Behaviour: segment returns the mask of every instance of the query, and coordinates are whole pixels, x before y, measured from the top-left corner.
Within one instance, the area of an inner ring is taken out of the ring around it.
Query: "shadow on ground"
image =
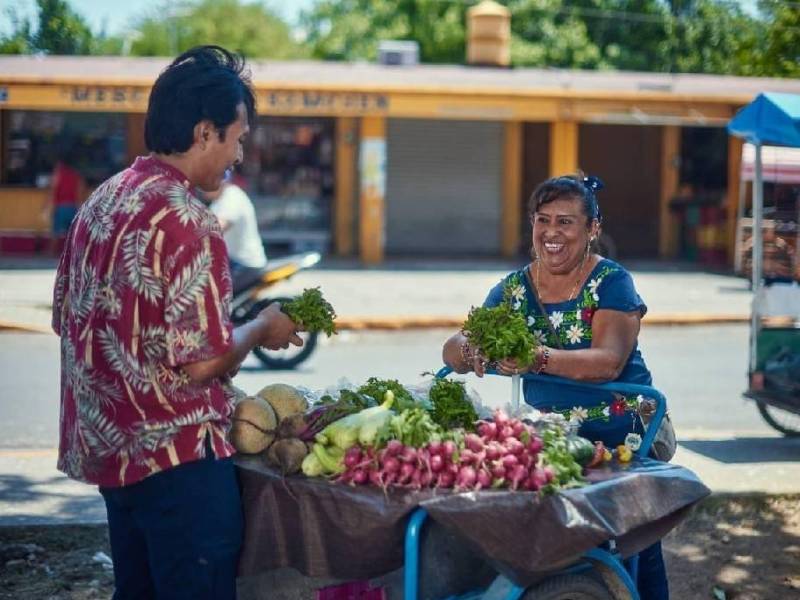
[[[671,596],[683,600],[715,598],[714,587],[718,588],[717,597],[732,600],[771,600],[800,598],[800,570],[796,567],[800,562],[800,496],[735,496],[718,495],[703,501],[683,523],[666,537],[664,547],[670,576]]]
[[[747,464],[767,462],[795,462],[800,460],[800,438],[737,438],[721,440],[699,440],[679,441],[680,445],[688,450],[726,464]]]
[[[0,475],[0,525],[57,524],[68,522],[90,523],[95,522],[105,522],[106,516],[104,503],[96,488],[85,485],[85,494],[77,495],[71,487],[81,485],[62,476],[45,479],[34,479],[20,475]]]

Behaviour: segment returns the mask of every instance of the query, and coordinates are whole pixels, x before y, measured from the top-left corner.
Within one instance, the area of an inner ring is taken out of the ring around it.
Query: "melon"
[[[230,434],[231,443],[240,453],[254,454],[262,452],[274,441],[278,422],[275,412],[271,405],[263,399],[258,397],[249,397],[242,400],[236,405],[232,419],[232,426]]]

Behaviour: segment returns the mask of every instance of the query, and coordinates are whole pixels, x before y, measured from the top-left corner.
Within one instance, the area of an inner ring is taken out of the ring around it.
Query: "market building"
[[[761,91],[800,92],[800,81],[720,76],[503,68],[502,39],[499,58],[480,53],[479,38],[470,42],[471,60],[489,66],[420,65],[401,47],[386,46],[383,63],[287,62],[251,62],[258,103],[258,122],[247,143],[240,181],[254,201],[264,238],[271,245],[285,244],[287,249],[314,248],[344,256],[358,256],[367,264],[379,263],[388,255],[439,256],[512,256],[527,252],[529,229],[525,204],[535,184],[548,176],[581,170],[601,176],[607,184],[601,198],[606,230],[618,257],[681,258],[733,265],[734,232],[740,188],[742,145],[723,128],[736,111]],[[149,89],[168,59],[118,57],[0,56],[0,251],[24,246],[34,250],[50,228],[45,212],[49,177],[60,152],[72,156],[90,189],[144,152],[143,129]]]

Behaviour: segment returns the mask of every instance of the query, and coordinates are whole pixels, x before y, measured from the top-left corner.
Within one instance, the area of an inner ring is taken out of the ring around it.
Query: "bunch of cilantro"
[[[474,431],[478,415],[472,403],[467,396],[463,381],[459,381],[444,379],[436,379],[430,389],[429,396],[431,405],[430,414],[433,421],[446,430],[462,428],[466,431]]]
[[[376,400],[376,402],[381,403],[387,390],[391,390],[394,395],[394,401],[392,409],[400,413],[404,410],[416,408],[418,405],[411,394],[399,381],[392,379],[385,380],[374,377],[370,377],[357,391],[357,393],[368,396]]]
[[[323,331],[329,336],[336,334],[335,320],[336,314],[332,306],[323,296],[319,287],[305,289],[301,295],[282,305],[281,309],[286,314],[303,330],[311,332]]]
[[[507,286],[504,292],[504,300],[496,307],[473,307],[470,312],[463,326],[462,330],[473,346],[479,348],[484,357],[490,362],[496,362],[505,359],[515,359],[519,365],[527,365],[532,364],[536,342],[527,325],[525,316],[519,311],[512,309],[510,295],[510,290]]]

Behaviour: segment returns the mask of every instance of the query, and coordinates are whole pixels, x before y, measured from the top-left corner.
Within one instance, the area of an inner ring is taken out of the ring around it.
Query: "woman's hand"
[[[533,365],[532,364],[526,365],[519,365],[517,359],[505,359],[497,363],[497,372],[504,375],[519,375],[529,373]]]

